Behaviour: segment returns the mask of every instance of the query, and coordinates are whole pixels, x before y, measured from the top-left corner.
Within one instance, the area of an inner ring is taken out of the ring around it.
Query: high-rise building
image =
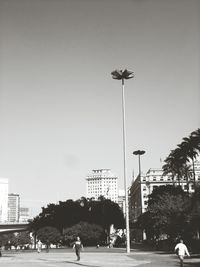
[[[29,208],[25,207],[20,207],[19,222],[27,222],[30,218],[30,212]]]
[[[7,221],[8,213],[8,179],[6,178],[0,178],[0,222],[5,222]]]
[[[20,202],[20,198],[19,194],[15,194],[11,193],[12,194],[8,194],[8,222],[19,222],[19,216]]]
[[[87,198],[93,198],[96,200],[101,196],[103,196],[108,199],[110,199],[115,202],[118,202],[118,177],[112,173],[110,169],[96,169],[91,171],[91,173],[87,175],[86,180],[86,187],[87,193],[86,191]]]

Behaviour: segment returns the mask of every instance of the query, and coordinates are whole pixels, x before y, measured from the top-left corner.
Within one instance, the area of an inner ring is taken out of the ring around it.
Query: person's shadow
[[[66,263],[75,264],[76,265],[88,267],[100,267],[102,266],[88,265],[87,265],[83,263],[75,261],[74,262],[70,261],[63,261]]]

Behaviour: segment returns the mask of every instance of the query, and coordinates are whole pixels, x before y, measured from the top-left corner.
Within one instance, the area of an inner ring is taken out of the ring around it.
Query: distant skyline
[[[121,82],[112,79],[111,72],[115,69],[128,69],[134,71],[135,77],[125,83],[127,142],[127,157],[128,185],[130,185],[133,173],[138,174],[138,158],[131,153],[135,150],[141,149],[147,151],[142,157],[142,171],[145,172],[150,168],[161,166],[160,159],[164,160],[182,139],[200,126],[200,78],[200,1],[196,0],[108,0],[104,1],[90,0],[6,0],[0,0],[0,177],[9,178],[9,192],[20,194],[24,206],[32,208],[34,214],[40,211],[40,207],[59,200],[76,199],[87,194],[85,176],[93,169],[110,168],[119,178],[119,188],[123,189],[122,119],[121,96]]]

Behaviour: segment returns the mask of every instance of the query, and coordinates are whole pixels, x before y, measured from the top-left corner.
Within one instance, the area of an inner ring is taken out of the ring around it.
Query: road
[[[70,250],[51,250],[47,254],[44,250],[40,253],[34,252],[3,252],[3,255],[0,259],[0,266],[3,267],[69,267],[132,267],[136,266],[143,267],[178,267],[179,263],[177,258],[175,255],[156,252],[145,252],[134,250],[133,249],[128,256],[124,250],[116,249],[105,249],[101,250],[97,249],[85,249],[85,251],[81,253],[81,261],[76,261],[75,253]],[[193,257],[185,260],[184,267],[195,267],[200,266],[200,257],[194,258]]]

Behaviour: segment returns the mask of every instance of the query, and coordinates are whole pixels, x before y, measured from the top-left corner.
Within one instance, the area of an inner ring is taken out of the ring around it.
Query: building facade
[[[193,193],[194,191],[194,185],[198,183],[200,183],[200,162],[196,161],[194,167],[195,165],[195,183],[191,171],[191,177],[187,180],[185,177],[179,180],[173,180],[171,175],[163,175],[163,170],[158,168],[153,168],[149,169],[147,173],[141,175],[141,178],[138,176],[133,182],[130,188],[130,199],[129,197],[130,204],[130,208],[134,218],[136,221],[140,214],[145,212],[147,208],[148,204],[148,198],[151,193],[152,193],[154,188],[164,185],[180,185],[184,191],[188,191],[189,193]]]
[[[2,223],[7,221],[8,215],[8,179],[6,178],[0,178],[0,222]]]
[[[19,194],[15,194],[11,193],[13,194],[8,194],[8,222],[19,222],[20,203],[20,198]]]
[[[30,218],[30,212],[29,208],[25,207],[20,207],[19,218],[19,222],[28,222],[28,221]]]
[[[118,195],[118,204],[121,209],[123,212],[124,215],[125,213],[125,191],[123,190],[119,190]]]
[[[118,177],[112,173],[110,169],[94,169],[96,170],[92,170],[92,172],[86,176],[86,194],[87,198],[93,198],[97,201],[100,196],[103,196],[108,199],[110,199],[115,202],[117,203],[118,201]]]

